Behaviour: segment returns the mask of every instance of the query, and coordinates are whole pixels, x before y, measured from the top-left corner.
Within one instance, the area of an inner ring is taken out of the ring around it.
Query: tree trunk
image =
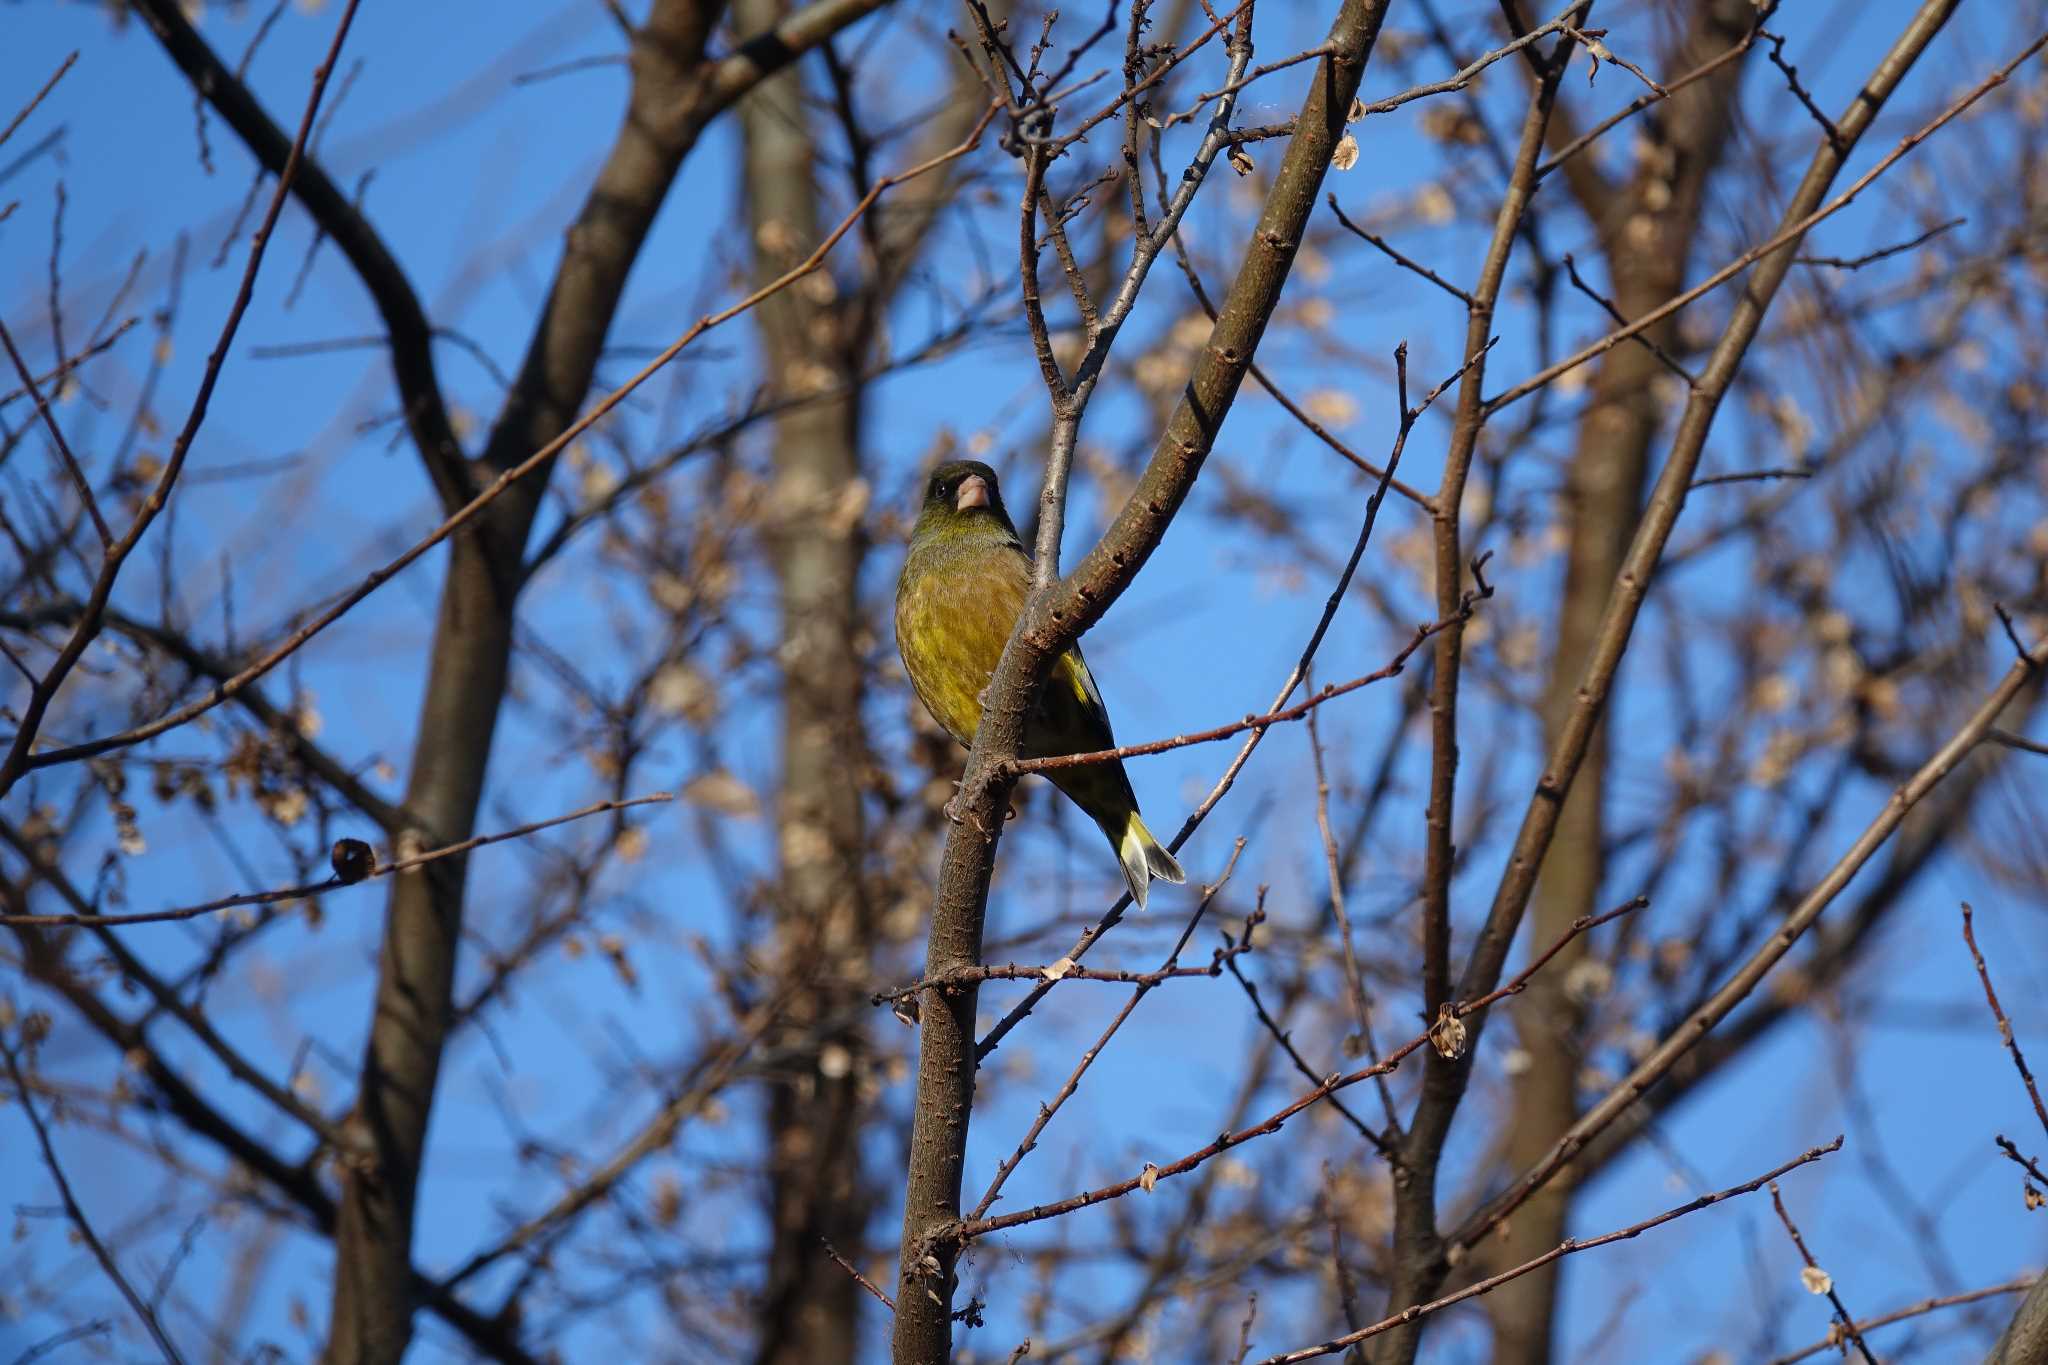
[[[781,609],[782,718],[773,961],[790,1006],[769,1045],[801,1057],[771,1081],[766,1115],[771,1243],[755,1359],[765,1365],[851,1365],[856,1355],[861,1290],[827,1253],[824,1243],[858,1262],[874,1198],[859,1153],[869,1061],[863,1031],[826,1024],[859,1004],[869,978],[870,914],[863,888],[864,840],[860,774],[869,766],[861,715],[863,672],[856,584],[865,549],[859,444],[862,395],[852,386],[844,395],[789,411],[774,427],[774,479],[765,532]],[[818,154],[798,72],[792,68],[762,83],[742,104],[745,197],[758,283],[787,271],[822,234],[816,177]],[[767,374],[786,395],[853,382],[860,368],[851,303],[842,308],[826,273],[766,300],[755,313]],[[739,0],[735,16],[746,31],[769,28],[785,11],[784,0]]]
[[[354,1110],[335,1238],[336,1270],[327,1359],[337,1365],[396,1365],[410,1341],[413,1304],[410,1274],[415,1199],[433,1097],[450,1022],[456,952],[461,930],[466,859],[453,858],[393,879],[371,1022]],[[524,365],[482,459],[490,475],[511,467],[561,433],[580,411],[629,270],[684,157],[702,125],[690,95],[719,6],[714,0],[663,0],[635,37],[629,113],[574,226]],[[549,472],[538,470],[494,501],[476,529],[453,539],[404,806],[425,845],[461,840],[471,834],[508,675],[520,557]]]
[[[1553,745],[1569,714],[1613,585],[1636,529],[1660,413],[1671,408],[1657,387],[1679,379],[1645,345],[1629,344],[1612,349],[1596,368],[1567,476],[1562,522],[1572,530],[1544,706],[1546,745]],[[1585,157],[1569,172],[1572,189],[1595,224],[1616,306],[1624,318],[1639,317],[1681,290],[1698,231],[1707,183],[1726,142],[1744,63],[1737,59],[1643,114],[1643,146],[1626,184],[1610,185]],[[1577,1116],[1576,1085],[1581,1068],[1583,1011],[1569,993],[1573,967],[1591,951],[1591,936],[1577,936],[1532,983],[1513,1015],[1521,1046],[1531,1060],[1515,1091],[1505,1165],[1519,1171],[1537,1160]],[[1608,734],[1602,723],[1566,802],[1534,901],[1529,943],[1547,944],[1561,937],[1576,918],[1598,912],[1603,882]],[[1552,1357],[1560,1266],[1555,1262],[1505,1285],[1488,1298],[1495,1334],[1494,1359],[1504,1365],[1545,1365]],[[1574,1185],[1561,1175],[1518,1210],[1493,1253],[1502,1265],[1519,1264],[1555,1246],[1565,1234]],[[1756,14],[1748,0],[1695,0],[1685,41],[1665,60],[1664,71],[1675,76],[1741,42]],[[1669,321],[1646,332],[1646,340],[1670,354],[1677,330]],[[1570,139],[1562,124],[1553,124],[1553,142]]]

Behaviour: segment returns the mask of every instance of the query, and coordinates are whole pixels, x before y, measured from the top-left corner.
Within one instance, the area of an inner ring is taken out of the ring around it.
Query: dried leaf
[[[1440,1007],[1438,1017],[1429,1032],[1430,1041],[1440,1056],[1447,1060],[1456,1060],[1465,1053],[1468,1029],[1451,1002],[1446,1001]]]

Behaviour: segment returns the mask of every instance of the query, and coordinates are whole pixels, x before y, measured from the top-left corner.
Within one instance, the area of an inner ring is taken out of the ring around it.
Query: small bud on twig
[[[330,864],[337,879],[345,884],[355,884],[367,878],[375,868],[375,855],[370,846],[360,839],[344,838],[334,843],[330,856]]]

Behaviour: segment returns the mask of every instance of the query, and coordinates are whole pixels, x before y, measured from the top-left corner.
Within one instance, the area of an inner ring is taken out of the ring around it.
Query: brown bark
[[[861,1290],[826,1254],[825,1241],[857,1264],[874,1195],[859,1162],[868,1048],[858,1024],[822,1033],[821,1020],[856,1018],[868,973],[871,914],[865,895],[860,774],[868,762],[861,719],[863,662],[857,640],[863,624],[854,589],[866,546],[862,529],[857,314],[831,291],[798,288],[768,298],[755,312],[767,374],[780,390],[846,386],[843,397],[794,409],[776,421],[773,439],[774,478],[766,536],[781,608],[782,717],[773,957],[789,1007],[767,1045],[789,1048],[797,1059],[771,1081],[766,1114],[771,1242],[754,1358],[763,1365],[854,1361]],[[791,267],[821,234],[816,174],[818,152],[796,69],[768,79],[742,103],[745,196],[758,284]],[[783,0],[739,0],[735,19],[748,30],[770,27],[786,7]]]
[[[373,1013],[350,1130],[358,1149],[350,1153],[336,1230],[336,1273],[327,1357],[331,1362],[397,1362],[411,1336],[410,1251],[417,1186],[434,1092],[450,1021],[456,950],[460,935],[466,858],[393,879]],[[549,441],[575,418],[628,271],[689,144],[672,112],[684,104],[719,5],[673,0],[659,6],[635,41],[629,114],[574,227],[519,379],[483,457],[495,472]],[[508,673],[520,558],[545,482],[544,474],[513,487],[488,509],[477,530],[452,541],[404,805],[429,844],[467,837],[473,826]]]
[[[723,60],[706,61],[705,46],[724,8],[722,0],[661,0],[633,38],[629,105],[616,138],[572,227],[535,335],[480,463],[494,476],[559,436],[581,409],[629,272],[682,162],[711,118],[775,69],[884,0],[825,0]],[[336,1230],[337,1269],[327,1358],[336,1362],[396,1362],[411,1334],[410,1253],[415,1197],[434,1090],[450,1023],[455,954],[461,928],[465,859],[450,859],[423,873],[398,876],[390,897],[371,1027],[364,1058]],[[452,540],[405,804],[416,829],[432,842],[462,839],[472,830],[508,673],[521,556],[547,481],[544,469],[493,502],[474,529]]]
[[[1102,615],[1139,572],[1191,490],[1278,303],[1384,15],[1385,0],[1345,0],[1331,27],[1326,56],[1317,62],[1295,133],[1202,354],[1135,490],[1101,539],[1070,574],[1034,592],[990,683],[980,727],[960,789],[961,820],[947,838],[928,940],[925,975],[940,977],[979,966],[988,887],[1010,787],[998,774],[1016,754],[1032,696],[1052,661]],[[960,1253],[960,1186],[975,1085],[975,987],[927,990],[921,998],[920,1052],[901,1241],[893,1358],[900,1365],[940,1365],[950,1358],[956,1264]]]
[[[1464,595],[1466,575],[1460,520],[1465,485],[1484,420],[1485,351],[1509,260],[1537,184],[1535,173],[1572,43],[1560,38],[1542,64],[1482,266],[1468,301],[1466,356],[1469,366],[1461,381],[1452,436],[1432,510],[1435,590],[1443,619],[1450,619]],[[1462,630],[1455,624],[1435,638],[1430,681],[1431,777],[1426,813],[1422,982],[1425,1018],[1453,999],[1450,962],[1451,886],[1456,860],[1452,837],[1459,758],[1458,709],[1462,663]],[[1459,1062],[1432,1053],[1424,1058],[1423,1099],[1391,1170],[1395,1211],[1394,1270],[1389,1289],[1390,1310],[1426,1300],[1434,1288],[1443,1254],[1437,1224],[1437,1168],[1464,1073]],[[1422,1332],[1419,1325],[1380,1338],[1373,1359],[1405,1363],[1412,1360]]]
[[[1571,531],[1543,709],[1547,745],[1555,742],[1565,723],[1640,512],[1651,450],[1664,409],[1659,380],[1671,374],[1647,345],[1631,344],[1609,351],[1596,368],[1566,479],[1564,521]],[[1625,185],[1609,185],[1585,157],[1569,183],[1595,227],[1615,305],[1626,319],[1640,316],[1680,291],[1698,232],[1707,187],[1727,139],[1744,64],[1738,59],[1644,114],[1644,146]],[[1511,1169],[1525,1169],[1576,1117],[1576,1084],[1581,1065],[1582,1012],[1567,992],[1572,967],[1591,951],[1590,936],[1578,936],[1536,980],[1517,1007],[1516,1027],[1530,1064],[1516,1089],[1506,1151]],[[1597,912],[1605,869],[1604,804],[1609,752],[1605,725],[1598,726],[1561,818],[1533,903],[1532,942],[1553,942],[1579,917]],[[1540,1365],[1550,1359],[1561,1262],[1502,1285],[1489,1299],[1494,1328],[1494,1358],[1506,1365]],[[1688,71],[1744,40],[1756,13],[1747,0],[1695,0],[1684,40],[1663,64],[1666,71]],[[1564,1235],[1573,1188],[1558,1180],[1519,1211],[1494,1253],[1503,1265],[1519,1264],[1554,1246]],[[1643,340],[1670,355],[1677,337],[1674,319],[1647,330]]]
[[[2048,1360],[2048,1273],[2037,1280],[2017,1309],[1990,1355],[1984,1365],[2040,1365]]]
[[[1889,96],[1954,12],[1961,0],[1925,0],[1814,156],[1764,250],[1755,249],[1746,286],[1687,400],[1670,452],[1617,574],[1583,672],[1525,811],[1503,876],[1458,987],[1457,998],[1479,999],[1497,984],[1558,827],[1558,814],[1580,773],[1641,608],[1690,487],[1716,416],[1794,259],[1810,217],[1818,213],[1845,161]],[[1415,1169],[1433,1175],[1467,1083],[1486,1015],[1468,1015],[1465,1061],[1441,1067],[1432,1063],[1409,1137],[1408,1157]],[[1389,1304],[1396,1311],[1427,1300],[1450,1267],[1435,1228],[1397,1226],[1399,1265]],[[1554,1178],[1570,1156],[1629,1103],[1623,1087],[1587,1113],[1500,1202],[1516,1207]],[[1694,1045],[1713,1021],[1687,1025],[1637,1069],[1668,1069],[1672,1057]],[[1716,997],[1727,1008],[1753,988],[1755,978],[1746,973]],[[1396,1333],[1397,1350],[1381,1359],[1412,1360],[1416,1337]],[[1817,890],[1809,915],[1816,916],[1840,888],[1829,884]]]

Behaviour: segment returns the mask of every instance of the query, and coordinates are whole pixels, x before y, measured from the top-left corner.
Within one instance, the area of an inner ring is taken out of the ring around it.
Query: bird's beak
[[[972,508],[989,506],[990,500],[988,484],[983,478],[977,475],[970,475],[959,484],[956,493],[956,510],[963,512]]]

